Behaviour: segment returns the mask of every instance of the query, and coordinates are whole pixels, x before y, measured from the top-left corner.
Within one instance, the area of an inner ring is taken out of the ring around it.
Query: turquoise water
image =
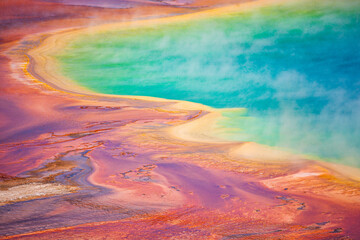
[[[62,64],[63,73],[80,84],[98,92],[125,95],[139,95],[192,101],[205,104],[216,108],[246,108],[248,112],[238,111],[224,112],[225,119],[219,122],[219,126],[224,126],[224,137],[237,140],[255,141],[260,143],[288,148],[295,152],[309,154],[351,165],[360,166],[360,40],[360,1],[324,1],[300,1],[281,5],[261,8],[248,13],[237,13],[225,16],[174,24],[159,25],[151,27],[111,32],[95,35],[85,35],[74,40],[63,53],[56,56]]]

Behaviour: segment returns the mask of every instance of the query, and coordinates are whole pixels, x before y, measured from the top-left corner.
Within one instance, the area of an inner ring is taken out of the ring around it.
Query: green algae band
[[[73,41],[64,51],[56,56],[61,63],[62,73],[83,86],[100,93],[148,96],[197,102],[218,108],[247,108],[247,113],[234,111],[224,112],[225,117],[218,125],[224,128],[223,135],[233,140],[255,141],[260,143],[288,148],[296,152],[315,155],[331,160],[360,167],[360,101],[359,97],[360,69],[360,2],[348,0],[324,1],[292,1],[280,5],[263,7],[251,11],[188,21],[89,35],[83,35]]]

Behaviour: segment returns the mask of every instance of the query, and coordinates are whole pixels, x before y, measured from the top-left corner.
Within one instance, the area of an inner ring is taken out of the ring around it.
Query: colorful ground
[[[66,5],[66,1],[17,1],[1,1],[0,28],[1,53],[0,154],[0,235],[5,239],[255,239],[356,239],[360,237],[360,174],[358,168],[316,160],[252,142],[236,142],[218,139],[218,120],[224,112],[201,104],[147,97],[124,97],[96,93],[76,84],[61,72],[61,66],[50,56],[80,34],[91,31],[95,33],[166,23],[231,15],[235,12],[252,10],[262,6],[273,6],[285,1],[261,0],[248,3],[232,1],[221,2],[222,7],[215,1],[175,2],[138,1],[128,3],[127,8],[120,8],[109,3],[111,8],[97,8],[94,0],[88,6],[80,1],[78,6]]]

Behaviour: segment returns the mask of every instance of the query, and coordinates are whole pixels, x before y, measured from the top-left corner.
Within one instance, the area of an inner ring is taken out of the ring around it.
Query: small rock
[[[335,229],[331,232],[329,233],[339,233],[343,231],[342,228],[337,228]]]

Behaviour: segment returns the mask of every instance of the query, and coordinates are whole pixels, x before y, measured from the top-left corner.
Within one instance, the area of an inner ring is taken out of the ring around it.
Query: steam
[[[294,5],[265,8],[249,13],[245,13],[213,19],[199,20],[189,23],[156,26],[89,36],[85,36],[72,44],[65,55],[58,56],[64,63],[64,73],[86,86],[95,90],[107,93],[143,95],[200,102],[215,107],[246,107],[249,113],[223,113],[228,119],[220,123],[229,130],[225,133],[232,139],[255,141],[275,146],[285,147],[301,153],[311,154],[352,165],[360,166],[360,96],[358,91],[360,79],[360,31],[358,27],[360,5],[348,0],[349,4],[324,0],[319,2],[305,1]]]

